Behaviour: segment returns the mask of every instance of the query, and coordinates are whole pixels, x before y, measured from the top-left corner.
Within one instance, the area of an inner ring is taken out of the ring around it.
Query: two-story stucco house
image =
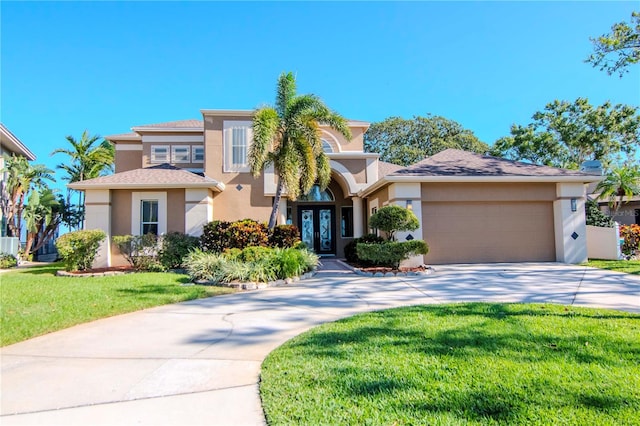
[[[598,177],[578,172],[520,163],[453,150],[448,150],[407,168],[379,161],[378,154],[363,152],[363,137],[369,124],[361,121],[348,121],[353,137],[349,142],[328,127],[321,127],[321,137],[332,168],[332,180],[326,192],[317,188],[295,201],[283,197],[279,206],[278,223],[293,223],[300,228],[303,241],[321,255],[343,256],[345,244],[367,231],[367,219],[376,209],[391,203],[411,207],[421,221],[422,227],[414,233],[401,233],[398,238],[424,238],[430,246],[430,253],[422,261],[430,263],[468,262],[557,261],[574,263],[586,260],[586,234],[584,214],[585,183],[597,181]],[[258,179],[252,176],[247,162],[252,136],[252,110],[202,110],[202,120],[188,120],[133,127],[131,133],[108,136],[116,148],[115,174],[72,184],[69,188],[86,191],[86,229],[101,228],[109,235],[178,232],[200,235],[204,224],[212,220],[236,220],[246,218],[268,221],[276,189],[276,176],[273,169],[266,169]],[[123,260],[106,242],[98,259],[101,266],[118,264]]]

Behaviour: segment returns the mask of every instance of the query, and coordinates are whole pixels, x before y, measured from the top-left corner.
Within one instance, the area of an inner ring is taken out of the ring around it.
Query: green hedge
[[[345,245],[344,250],[345,258],[347,262],[354,263],[364,266],[369,265],[369,262],[360,258],[357,253],[357,244],[362,243],[374,243],[378,244],[384,242],[384,238],[381,237],[374,234],[367,234],[360,237],[354,239]]]
[[[380,243],[361,243],[357,244],[357,253],[359,258],[370,262],[375,265],[396,268],[398,268],[401,261],[407,259],[411,256],[428,253],[428,246],[423,240],[413,240],[411,241],[399,242],[387,241]]]
[[[101,242],[105,240],[106,234],[101,230],[81,230],[68,233],[61,236],[56,240],[55,245],[61,258],[62,258],[66,271],[74,271],[90,269],[91,268]]]
[[[219,221],[214,221],[209,223],[204,226],[203,233],[200,239],[200,245],[203,250],[217,253],[221,253],[229,249],[243,249],[247,247],[256,246],[288,248],[296,246],[300,241],[300,234],[298,228],[293,225],[278,225],[273,230],[269,230],[266,224],[250,219],[246,219],[235,222]]]

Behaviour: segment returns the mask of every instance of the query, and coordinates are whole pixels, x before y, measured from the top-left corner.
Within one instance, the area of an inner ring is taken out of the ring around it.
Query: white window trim
[[[191,159],[192,163],[204,163],[204,157],[205,153],[204,150],[204,146],[200,145],[194,145],[192,146],[191,147],[192,154]],[[201,149],[202,151],[202,160],[196,160],[196,155],[195,153],[197,149]]]
[[[152,145],[150,149],[150,162],[153,163],[170,163],[171,159],[171,152],[170,145]],[[155,154],[155,150],[161,148],[168,150],[167,151],[167,159],[165,160],[159,160],[157,159]]]
[[[223,146],[224,168],[224,172],[250,172],[250,167],[248,163],[248,159],[250,148],[252,144],[252,121],[224,121],[223,128]],[[246,128],[247,134],[247,164],[243,165],[236,165],[232,164],[232,129],[242,127]]]
[[[191,161],[191,151],[190,146],[186,145],[172,145],[171,148],[171,160],[172,164],[175,163],[190,163]],[[186,160],[177,160],[176,157],[177,153],[176,155],[178,149],[181,149],[186,150],[186,154],[187,156]]]
[[[167,233],[167,192],[132,192],[132,205],[131,210],[132,215],[131,226],[131,235],[140,235],[142,226],[141,217],[141,202],[144,200],[158,200],[158,236],[162,235]]]

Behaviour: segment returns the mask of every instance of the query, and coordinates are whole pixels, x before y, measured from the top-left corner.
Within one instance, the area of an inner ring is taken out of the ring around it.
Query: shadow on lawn
[[[50,275],[54,276],[58,270],[63,270],[64,266],[60,263],[51,263],[51,264],[23,267],[15,270],[15,271],[23,274],[36,275]]]

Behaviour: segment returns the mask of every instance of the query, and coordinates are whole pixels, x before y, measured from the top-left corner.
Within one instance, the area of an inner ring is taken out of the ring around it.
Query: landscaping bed
[[[467,303],[461,304],[415,306],[363,314],[317,327],[289,341],[268,356],[262,367],[260,390],[267,423],[271,425],[300,424],[503,424],[507,425],[606,424],[638,424],[637,414],[640,410],[640,365],[637,358],[640,351],[640,315],[623,312],[547,304],[502,304]]]

